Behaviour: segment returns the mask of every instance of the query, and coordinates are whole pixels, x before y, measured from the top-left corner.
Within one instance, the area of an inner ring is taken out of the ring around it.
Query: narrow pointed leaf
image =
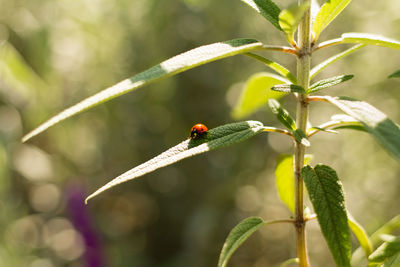
[[[355,76],[353,75],[343,75],[339,76],[333,77],[327,79],[321,80],[311,85],[307,93],[313,93],[332,86],[342,83],[351,79]]]
[[[277,75],[271,74],[272,73],[261,72],[253,75],[247,80],[243,88],[239,99],[232,112],[232,116],[236,119],[239,119],[249,115],[256,111],[261,107],[265,106],[269,98],[278,99],[286,95],[279,92],[272,91],[271,88],[275,85],[283,83],[288,82],[287,80]]]
[[[318,45],[318,47],[324,47],[330,45],[336,44],[353,43],[358,43],[366,45],[373,45],[391,48],[400,50],[400,41],[382,36],[368,33],[345,33],[339,38],[330,40],[323,42]]]
[[[383,262],[389,258],[398,254],[400,254],[400,237],[394,237],[389,240],[385,242],[372,253],[368,258],[371,262]]]
[[[350,267],[350,259],[351,249],[350,234],[346,209],[345,204],[343,189],[335,170],[325,165],[318,165],[314,168],[308,166],[302,167],[301,175],[304,180],[320,226],[334,259],[337,265],[343,267]]]
[[[274,99],[269,99],[268,102],[268,104],[272,111],[277,117],[280,122],[286,127],[290,130],[292,131],[296,130],[296,124],[294,120],[290,115],[288,111],[281,107],[280,103]]]
[[[296,92],[297,93],[304,94],[306,93],[303,87],[299,86],[300,85],[290,84],[280,84],[272,87],[271,90],[281,92],[288,93],[292,93]]]
[[[343,43],[360,43],[368,45],[373,45],[391,48],[398,49],[400,49],[400,41],[389,38],[379,35],[372,34],[366,33],[346,33],[342,34]]]
[[[388,78],[400,78],[400,70],[397,71],[388,76]]]
[[[386,234],[390,234],[399,229],[400,229],[400,215],[397,215],[373,233],[370,238],[371,241],[373,246],[376,246],[381,240],[381,236]],[[352,266],[359,266],[361,259],[362,261],[363,255],[362,248],[360,247],[354,251],[352,258]],[[396,267],[399,265],[395,265],[391,267]]]
[[[311,23],[312,23],[311,27],[313,26],[315,19],[320,10],[320,6],[317,0],[311,0]]]
[[[360,245],[363,249],[366,256],[367,257],[372,253],[373,249],[372,243],[371,242],[364,228],[349,214],[348,215],[348,223],[351,230],[356,237],[360,244]]]
[[[44,131],[55,124],[72,116],[109,100],[156,81],[182,72],[207,63],[231,56],[256,50],[262,47],[261,43],[252,39],[237,39],[228,41],[216,43],[199,47],[171,58],[149,69],[104,90],[94,95],[63,111],[50,119],[23,137],[24,142],[36,135]]]
[[[310,72],[310,79],[312,79],[320,72],[328,66],[337,61],[348,55],[349,55],[354,52],[361,48],[367,46],[364,44],[358,44],[342,52],[331,57],[314,67]]]
[[[328,101],[355,119],[362,123],[367,131],[387,150],[399,160],[400,160],[400,127],[387,117],[388,116],[366,102],[346,97],[325,97]]]
[[[262,226],[264,225],[264,221],[258,217],[251,217],[244,220],[232,229],[225,242],[218,261],[218,267],[223,267],[227,266],[229,260],[233,254],[242,244],[246,240],[255,232]]]
[[[295,205],[294,180],[295,180],[294,175],[293,155],[285,154],[278,157],[275,173],[277,191],[280,199],[286,205],[290,211],[294,214]],[[308,164],[311,161],[312,157],[311,155],[305,155],[305,159],[304,164]]]
[[[397,254],[387,259],[384,264],[383,267],[396,267],[400,266],[400,253],[397,253]]]
[[[86,201],[117,185],[154,171],[158,169],[172,164],[184,159],[219,148],[234,144],[238,142],[243,141],[260,133],[263,131],[263,123],[256,121],[244,121],[246,122],[241,122],[229,124],[217,127],[208,131],[206,135],[198,139],[188,139],[173,147],[152,159],[126,172],[115,178],[89,196]]]
[[[287,9],[282,10],[279,15],[279,24],[281,28],[286,35],[289,42],[289,43],[294,44],[295,42],[293,38],[294,33],[296,30],[298,25],[303,17],[305,13],[309,8],[310,6],[310,2],[304,2],[304,3],[300,5],[294,4]]]
[[[320,9],[317,15],[313,24],[313,32],[315,36],[315,39],[318,39],[319,35],[342,11],[351,1],[352,0],[327,0],[323,6]]]
[[[269,0],[243,0],[241,1],[247,4],[254,9],[260,14],[273,24],[277,29],[282,30],[280,27],[279,22],[279,15],[281,11],[280,9],[273,1]]]
[[[308,140],[306,135],[303,130],[299,129],[297,129],[292,132],[292,133],[297,142],[299,142],[305,146],[308,147],[310,146],[310,144],[309,140]]]
[[[267,66],[282,76],[286,78],[291,82],[293,83],[297,83],[297,79],[296,78],[288,69],[276,62],[272,61],[268,59],[253,53],[246,53],[245,55],[249,56],[262,62]]]

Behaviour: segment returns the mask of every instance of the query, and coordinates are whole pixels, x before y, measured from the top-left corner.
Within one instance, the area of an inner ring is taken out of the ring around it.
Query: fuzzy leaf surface
[[[269,99],[278,99],[286,95],[279,92],[272,91],[271,88],[275,85],[288,82],[287,80],[277,75],[265,72],[261,72],[253,75],[247,80],[242,90],[241,94],[237,103],[232,112],[232,116],[236,119],[239,119],[249,115],[256,111],[261,107],[265,106]]]
[[[368,258],[370,261],[375,262],[383,262],[387,259],[398,254],[400,254],[400,237],[392,237],[391,239],[386,241],[371,254]]]
[[[281,28],[286,35],[289,42],[290,43],[294,43],[293,35],[296,30],[298,25],[306,12],[310,6],[311,2],[306,2],[300,5],[296,4],[298,3],[292,5],[287,9],[282,10],[279,15],[279,24]]]
[[[362,123],[367,131],[387,150],[399,160],[400,160],[400,127],[388,118],[386,114],[383,113],[368,103],[347,97],[328,97],[325,98],[331,103],[355,119]]]
[[[271,90],[281,92],[288,93],[292,93],[296,92],[297,93],[304,94],[306,93],[303,87],[299,86],[300,85],[290,84],[280,84],[272,87]]]
[[[290,211],[294,214],[295,208],[295,196],[294,187],[295,187],[294,183],[295,177],[294,179],[294,174],[293,155],[285,154],[279,156],[277,160],[277,164],[275,170],[276,185],[278,194],[281,201],[287,206]],[[305,155],[305,159],[304,163],[307,164],[311,161],[312,157],[311,155]]]
[[[339,76],[333,77],[327,79],[321,80],[311,85],[307,93],[313,93],[332,86],[342,83],[351,79],[355,76],[353,75],[343,75]]]
[[[358,44],[348,49],[329,58],[324,61],[313,68],[310,72],[310,79],[312,79],[319,73],[324,69],[333,63],[356,51],[361,48],[367,46],[364,44]]]
[[[254,9],[274,25],[277,29],[282,30],[279,24],[279,15],[281,11],[281,10],[273,1],[269,0],[240,0],[243,2],[247,4]]]
[[[319,35],[343,10],[351,1],[352,0],[327,0],[324,4],[320,9],[317,15],[313,24],[313,29],[312,29],[315,35],[315,39],[318,39]]]
[[[293,118],[292,118],[287,110],[281,107],[280,103],[274,99],[269,99],[268,102],[268,104],[271,110],[277,117],[280,122],[286,127],[290,130],[293,131],[297,129],[296,124]]]
[[[301,171],[301,175],[304,180],[320,226],[334,259],[337,265],[343,267],[350,267],[351,244],[350,239],[350,232],[348,222],[347,214],[342,186],[336,173],[333,169],[325,165],[318,165],[314,168],[307,166],[303,167]]]
[[[173,147],[152,159],[118,176],[86,198],[85,202],[107,190],[117,185],[142,176],[158,169],[172,164],[184,159],[219,148],[234,144],[238,142],[243,141],[260,133],[263,131],[263,123],[256,121],[245,121],[241,122],[228,124],[211,129],[202,138],[194,139],[188,139]]]
[[[278,63],[268,59],[256,54],[252,53],[248,53],[244,54],[255,59],[262,62],[271,69],[275,71],[282,76],[286,78],[291,82],[293,83],[297,83],[297,80],[295,76],[286,68]]]
[[[372,34],[368,33],[345,33],[336,41],[339,43],[358,43],[366,45],[373,45],[391,48],[400,50],[400,41],[379,35]],[[333,40],[329,40],[320,44],[322,46],[326,43],[327,43]]]
[[[128,79],[122,81],[94,95],[89,97],[75,105],[66,109],[48,120],[22,138],[24,142],[36,135],[44,131],[50,127],[70,117],[93,107],[116,97],[122,95],[146,85],[164,78],[169,77],[182,72],[207,63],[231,56],[259,49],[264,45],[253,39],[236,39],[228,41],[216,43],[199,47],[171,58],[136,75]]]
[[[264,221],[258,217],[250,217],[245,219],[232,229],[227,238],[224,244],[222,251],[221,251],[218,263],[218,267],[224,267],[228,265],[229,260],[233,254],[242,244],[246,240],[255,232],[262,226],[264,225]]]

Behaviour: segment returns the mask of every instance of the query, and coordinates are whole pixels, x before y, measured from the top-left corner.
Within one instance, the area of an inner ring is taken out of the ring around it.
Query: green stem
[[[305,229],[306,221],[304,217],[304,185],[303,180],[300,174],[301,170],[304,165],[305,146],[296,140],[294,150],[294,164],[295,186],[295,225],[296,233],[297,257],[299,260],[299,267],[309,267],[308,255],[306,245],[306,240]],[[305,14],[298,28],[298,46],[297,69],[297,75],[298,85],[302,86],[307,91],[309,87],[310,78],[311,50],[311,23],[310,8]],[[298,128],[306,132],[308,113],[308,107],[307,96],[299,93],[297,100],[296,124]],[[298,0],[299,6],[308,0]]]

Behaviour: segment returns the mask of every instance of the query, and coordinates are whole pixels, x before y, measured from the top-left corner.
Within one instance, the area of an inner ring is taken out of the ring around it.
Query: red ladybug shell
[[[191,129],[190,137],[191,139],[195,139],[202,135],[206,133],[208,129],[207,128],[205,125],[201,124],[195,124]]]

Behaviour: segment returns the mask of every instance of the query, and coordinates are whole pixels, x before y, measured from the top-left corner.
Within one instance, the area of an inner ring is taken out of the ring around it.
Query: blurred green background
[[[96,198],[87,206],[83,206],[83,198],[117,175],[155,156],[188,137],[191,126],[200,121],[211,128],[233,121],[230,115],[244,81],[255,72],[267,70],[263,65],[242,55],[209,64],[157,83],[99,106],[64,122],[24,144],[19,141],[22,135],[63,109],[96,92],[179,53],[204,44],[247,36],[271,44],[285,44],[285,39],[270,24],[239,0],[86,0],[78,1],[56,0],[0,0],[0,144],[0,266],[54,267],[59,266],[124,266],[203,267],[216,266],[219,252],[230,229],[245,217],[256,215],[266,219],[287,218],[290,213],[277,197],[274,181],[274,171],[277,155],[293,151],[288,138],[270,134],[261,135],[238,145],[189,159],[113,189]],[[313,138],[310,153],[314,154],[314,164],[321,162],[333,166],[343,181],[348,208],[370,233],[392,217],[400,213],[400,166],[367,135],[347,130],[338,135],[323,133]],[[346,84],[327,90],[326,94],[350,96],[365,100],[378,107],[396,121],[400,122],[400,79],[386,79],[389,74],[400,68],[400,52],[383,48],[367,47],[330,67],[318,77],[327,77],[342,74],[354,74],[355,78]],[[396,0],[377,1],[366,0],[352,2],[321,36],[321,40],[338,37],[343,32],[370,32],[400,39],[400,2]],[[262,229],[247,241],[232,258],[231,267],[248,267],[277,266],[280,262],[295,256],[293,229],[288,225],[273,225]],[[308,246],[313,266],[335,266],[315,221],[308,224]],[[325,104],[312,104],[311,121],[316,124],[327,120],[338,111]],[[266,108],[249,117],[269,125],[279,125]],[[267,57],[287,65],[294,71],[294,57],[266,52]],[[347,46],[340,46],[315,53],[314,64]],[[293,99],[289,97],[282,101],[293,112]],[[294,1],[276,1],[282,9]]]

